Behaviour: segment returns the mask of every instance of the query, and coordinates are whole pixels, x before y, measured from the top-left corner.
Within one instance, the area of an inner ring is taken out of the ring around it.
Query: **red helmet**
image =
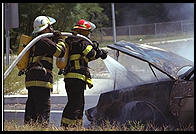
[[[72,29],[73,30],[77,29],[81,29],[91,31],[95,29],[97,27],[92,23],[83,19],[80,19],[78,22]]]

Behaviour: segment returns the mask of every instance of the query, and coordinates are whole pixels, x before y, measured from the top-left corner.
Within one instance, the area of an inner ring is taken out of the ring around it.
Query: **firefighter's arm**
[[[96,57],[97,53],[96,51],[91,44],[85,42],[84,41],[82,46],[84,46],[82,50],[83,55],[87,58],[89,59],[89,61],[95,60],[96,59],[100,57]]]
[[[51,40],[52,39],[46,38],[42,38],[38,45],[40,49],[40,51],[44,51],[50,55],[52,55],[56,57],[63,57],[65,53],[65,43],[61,40],[60,40],[56,43]]]
[[[101,57],[102,59],[106,59],[107,58],[107,54],[108,52],[106,50],[102,49],[99,48],[99,44],[98,41],[92,41],[93,43],[93,47],[96,51],[97,52],[96,57],[97,58]]]
[[[56,45],[56,51],[53,56],[57,57],[61,57],[60,58],[64,56],[65,52],[65,47],[66,49],[65,45],[65,41],[64,43],[61,32],[57,30],[56,29],[53,33],[54,37],[53,35],[53,40],[55,41]]]
[[[90,61],[93,60],[98,59],[100,57],[103,59],[107,58],[107,54],[108,52],[102,49],[97,48],[95,49],[92,45],[88,44],[88,46],[87,44],[84,50],[83,49],[83,53]]]
[[[53,55],[53,56],[57,57],[61,57],[60,58],[64,56],[66,47],[65,46],[65,42],[64,42],[61,40],[59,40],[57,44],[56,42],[56,50],[54,54]]]

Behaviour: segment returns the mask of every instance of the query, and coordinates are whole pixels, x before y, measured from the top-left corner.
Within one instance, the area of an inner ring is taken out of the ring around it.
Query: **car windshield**
[[[144,44],[134,44],[130,42],[128,42],[121,40],[123,41],[116,42],[115,44],[111,44],[106,47],[108,47],[114,49],[131,56],[141,60],[147,62],[156,68],[160,71],[164,73],[169,77],[172,79],[178,79],[178,77],[177,73],[181,67],[188,65],[193,65],[193,62],[174,53],[157,47],[151,46]]]

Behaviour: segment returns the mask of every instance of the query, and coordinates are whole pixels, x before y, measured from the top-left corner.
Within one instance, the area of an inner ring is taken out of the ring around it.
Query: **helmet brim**
[[[31,33],[33,34],[37,34],[36,33],[40,32],[48,27],[48,25],[46,25],[41,28],[37,30],[35,30]]]
[[[87,30],[85,31],[90,31],[91,29],[90,30],[86,28],[79,26],[78,27],[77,25],[73,27],[72,30],[78,29]]]
[[[50,25],[54,24],[56,21],[54,18],[47,16],[48,17],[50,21]]]
[[[91,22],[89,22],[91,26],[91,30],[92,32],[95,28],[96,30],[96,25]]]

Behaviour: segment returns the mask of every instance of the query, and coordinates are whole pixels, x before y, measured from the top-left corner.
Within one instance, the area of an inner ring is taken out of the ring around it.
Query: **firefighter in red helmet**
[[[61,122],[61,126],[66,128],[67,126],[72,125],[70,126],[82,125],[82,121],[84,108],[84,91],[86,88],[86,84],[90,88],[94,87],[93,86],[90,73],[88,66],[88,62],[95,60],[99,58],[104,59],[107,57],[107,51],[98,48],[98,45],[95,44],[93,45],[88,41],[80,37],[76,36],[72,36],[65,39],[65,42],[70,45],[71,50],[69,53],[69,63],[65,73],[64,74],[65,88],[67,93],[68,101],[63,111]],[[89,34],[97,27],[92,23],[83,19],[82,19],[78,21],[78,22],[72,29],[75,33],[76,34],[80,34],[84,36],[89,37]]]

